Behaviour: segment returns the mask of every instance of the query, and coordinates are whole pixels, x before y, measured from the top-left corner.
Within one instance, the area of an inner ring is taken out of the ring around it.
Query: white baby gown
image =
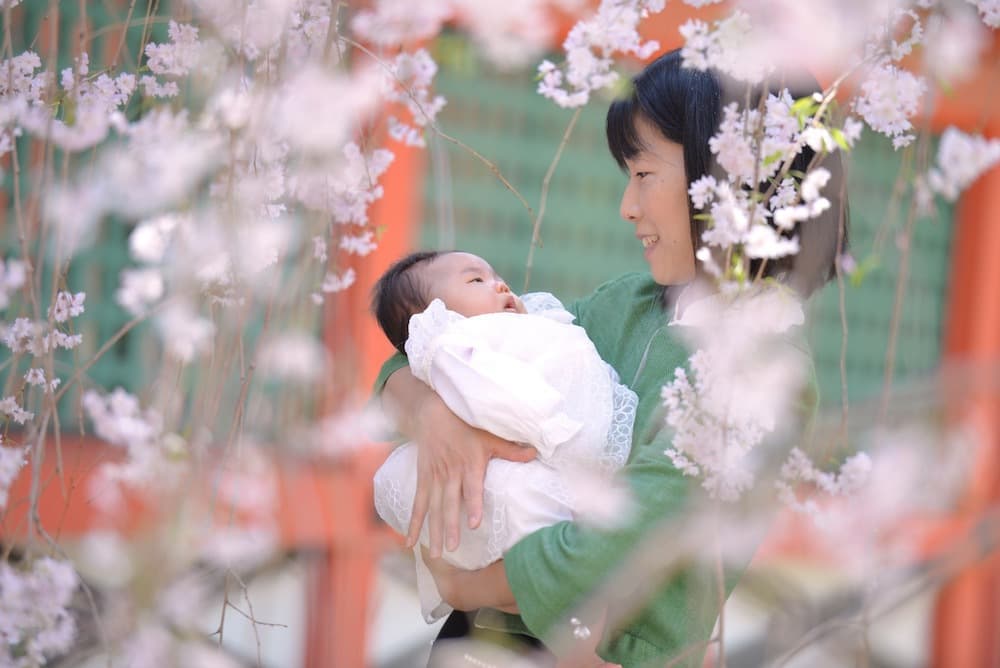
[[[625,463],[630,449],[637,396],[619,381],[616,371],[602,360],[583,328],[572,324],[573,316],[549,293],[533,293],[521,297],[529,313],[493,313],[468,318],[447,309],[442,301],[435,299],[425,311],[411,317],[406,348],[412,374],[432,387],[455,414],[471,425],[511,441],[528,444],[538,449],[538,459],[524,464],[493,458],[488,466],[484,484],[483,520],[477,530],[470,530],[463,512],[459,548],[443,555],[447,562],[464,569],[479,569],[501,558],[518,540],[540,528],[574,518],[584,501],[575,499],[569,477],[582,471],[607,477]],[[375,507],[382,518],[401,534],[407,534],[417,478],[417,448],[412,443],[398,447],[374,475]],[[452,611],[442,600],[417,546],[415,550],[418,591],[425,620],[429,623]],[[419,543],[429,545],[428,529],[425,522]]]

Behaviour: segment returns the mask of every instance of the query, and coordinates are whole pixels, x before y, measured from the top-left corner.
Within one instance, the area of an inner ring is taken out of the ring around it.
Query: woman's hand
[[[472,571],[459,569],[440,558],[431,557],[427,548],[421,547],[422,556],[434,579],[443,600],[457,610],[472,610],[488,607],[515,614],[519,612],[516,601],[507,581],[503,559],[481,569]]]
[[[478,527],[481,521],[483,498],[483,483],[488,462],[494,457],[523,462],[533,460],[537,453],[534,448],[515,444],[470,426],[456,416],[430,387],[413,376],[407,367],[391,375],[386,384],[382,402],[396,420],[399,431],[417,444],[418,452],[417,486],[406,543],[411,547],[417,543],[425,518],[429,522],[430,557],[441,557],[443,542],[450,552],[459,546],[459,518],[463,499],[470,529]]]

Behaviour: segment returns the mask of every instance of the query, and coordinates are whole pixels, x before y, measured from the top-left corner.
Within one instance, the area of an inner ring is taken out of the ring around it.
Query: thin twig
[[[912,253],[913,233],[918,211],[917,198],[912,196],[901,239],[902,245],[889,333],[886,350],[882,395],[881,396],[880,422],[884,422],[887,415],[892,392],[892,388],[899,333]],[[920,138],[918,148],[919,153],[918,165],[925,165],[929,148],[928,132],[924,131]]]
[[[723,564],[723,550],[721,542],[721,522],[717,521],[715,531],[715,556],[714,562],[715,573],[718,589],[717,599],[718,613],[718,653],[716,663],[717,668],[725,668],[725,611],[726,587]],[[717,514],[716,519],[719,519]]]
[[[136,4],[136,0],[130,0],[129,8],[124,22],[121,28],[122,32],[111,63],[111,68],[113,69],[117,68],[122,49],[126,41],[128,32]],[[141,60],[141,54],[139,54],[138,60]]]
[[[427,127],[434,131],[439,137],[467,151],[485,165],[519,201],[533,220],[536,215],[532,207],[523,196],[509,181],[502,173],[496,164],[462,141],[444,132],[430,116],[413,94],[411,90],[379,56],[359,43],[349,38],[342,36],[340,38],[344,43],[356,48],[373,59],[393,77],[427,120]]]
[[[55,396],[55,401],[58,402],[74,383],[78,382],[89,368],[94,364],[115,344],[126,334],[136,326],[144,321],[170,301],[166,300],[147,312],[130,320],[111,336],[94,355],[94,356],[81,366],[70,380],[63,384]]]
[[[527,291],[529,286],[535,250],[540,244],[540,228],[546,209],[548,195],[551,181],[562,154],[581,114],[583,107],[578,107],[574,112],[564,132],[555,154],[543,179],[538,212],[535,216],[526,267],[523,291]]]

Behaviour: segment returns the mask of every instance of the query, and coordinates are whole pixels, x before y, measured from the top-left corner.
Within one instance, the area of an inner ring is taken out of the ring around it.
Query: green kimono
[[[628,525],[611,530],[597,530],[567,521],[540,530],[519,541],[505,556],[505,569],[525,627],[541,639],[568,629],[567,614],[612,572],[655,523],[684,511],[687,498],[698,482],[683,476],[664,453],[669,441],[661,432],[662,420],[660,389],[673,378],[675,367],[686,366],[688,352],[677,336],[662,305],[662,289],[647,273],[626,275],[602,285],[591,295],[567,307],[594,342],[600,356],[617,370],[623,383],[635,390],[639,400],[630,459],[622,471],[630,487],[637,507]],[[649,588],[646,606],[622,628],[607,633],[598,650],[605,660],[630,668],[637,666],[662,666],[672,658],[684,653],[677,665],[700,665],[718,611],[716,586],[700,567],[674,571],[668,580]],[[406,363],[405,357],[399,354],[385,363],[376,386],[379,391],[389,375]]]

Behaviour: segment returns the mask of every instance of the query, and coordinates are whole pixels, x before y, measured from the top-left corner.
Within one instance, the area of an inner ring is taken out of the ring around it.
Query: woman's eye
[[[635,176],[641,179],[647,176],[651,172],[644,171],[640,171],[635,173]]]

